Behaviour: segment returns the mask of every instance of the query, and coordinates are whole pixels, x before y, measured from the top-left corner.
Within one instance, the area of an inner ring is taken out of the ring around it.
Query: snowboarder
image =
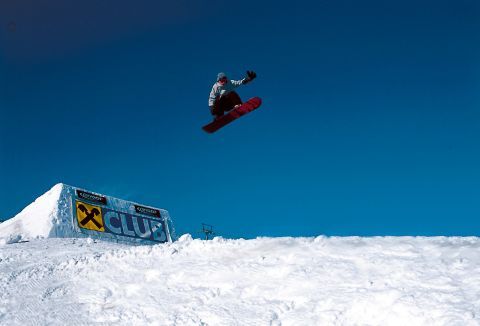
[[[257,77],[255,71],[247,71],[247,76],[241,80],[229,80],[225,73],[221,72],[217,75],[217,81],[213,86],[209,98],[209,105],[211,114],[217,119],[223,116],[225,112],[227,112],[241,105],[242,101],[237,93],[233,90],[239,86],[246,84],[250,82]]]

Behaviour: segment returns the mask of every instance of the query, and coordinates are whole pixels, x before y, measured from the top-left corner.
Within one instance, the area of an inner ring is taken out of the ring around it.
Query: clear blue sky
[[[480,2],[474,0],[382,1],[220,1],[178,0],[174,1],[18,0],[0,2],[0,217],[9,218],[56,183],[60,182],[170,210],[178,233],[195,233],[203,222],[213,224],[218,233],[226,237],[341,235],[474,235],[480,234]],[[244,100],[257,95],[263,99],[263,107],[215,134],[207,135],[199,128],[211,119],[207,104],[208,94],[218,72],[224,71],[232,78],[242,78],[247,68],[257,71],[258,79],[238,90]]]

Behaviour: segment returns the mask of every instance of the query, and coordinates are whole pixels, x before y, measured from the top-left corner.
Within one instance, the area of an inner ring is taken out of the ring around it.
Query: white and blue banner
[[[100,238],[109,240],[114,239],[119,241],[134,242],[156,243],[171,242],[172,240],[169,227],[171,223],[169,215],[166,210],[143,205],[100,194],[87,191],[70,186],[69,192],[72,199],[73,226],[76,231],[92,237]]]

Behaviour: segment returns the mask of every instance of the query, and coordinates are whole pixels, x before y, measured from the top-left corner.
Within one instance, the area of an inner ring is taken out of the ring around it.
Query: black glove
[[[245,79],[244,84],[251,82],[252,80],[256,78],[256,73],[253,71],[247,71],[247,77]]]

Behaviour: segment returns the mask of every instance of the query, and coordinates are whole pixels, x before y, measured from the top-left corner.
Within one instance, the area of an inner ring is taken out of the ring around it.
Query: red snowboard
[[[208,133],[212,133],[240,117],[256,109],[260,106],[262,101],[259,97],[255,97],[242,104],[238,107],[232,110],[226,114],[210,123],[201,128]]]

